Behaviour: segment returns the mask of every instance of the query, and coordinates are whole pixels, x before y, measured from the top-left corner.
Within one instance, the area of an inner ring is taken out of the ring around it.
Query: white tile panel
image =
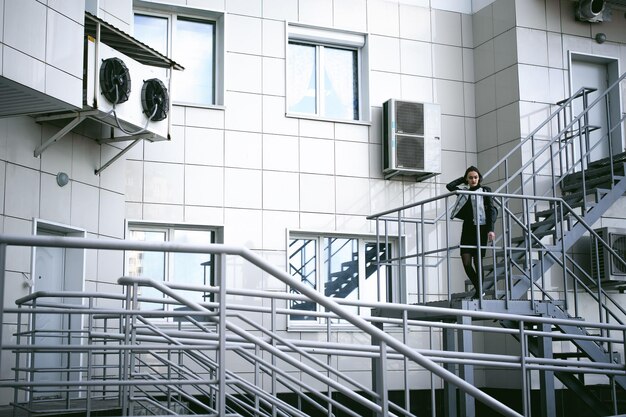
[[[472,15],[463,14],[461,17],[462,45],[467,48],[474,48],[474,43],[472,21]]]
[[[9,118],[0,118],[0,160],[7,160],[7,146],[8,130]]]
[[[6,164],[6,170],[5,193],[8,198],[5,199],[4,214],[8,216],[12,216],[26,219],[30,219],[39,215],[39,207],[40,173],[35,170],[13,164]]]
[[[181,223],[184,219],[184,206],[180,205],[162,204],[143,204],[143,220],[147,221]]]
[[[463,81],[463,48],[452,46],[433,44],[433,76],[436,78],[441,78],[450,80]]]
[[[299,124],[299,135],[301,136],[321,138],[325,138],[334,139],[334,123],[321,120],[300,119]]]
[[[367,15],[366,0],[343,0],[338,2],[336,1],[333,2],[334,15],[334,26],[338,28],[361,32],[367,32]]]
[[[8,46],[2,46],[3,64],[2,72],[3,76],[16,82],[22,84],[35,90],[43,92],[45,89],[45,64],[41,61]]]
[[[474,65],[474,58],[473,49],[463,48],[462,54],[463,64],[463,81],[473,83],[475,80]]]
[[[481,9],[477,12],[473,14],[472,19],[473,35],[474,45],[478,46],[493,38],[493,10],[492,5],[490,5]]]
[[[533,28],[542,30],[546,30],[546,9],[545,2],[518,2],[514,0],[507,0],[508,3],[513,3],[515,23],[518,27],[522,27]],[[498,7],[494,4],[494,16]],[[574,16],[572,15],[572,21]],[[497,4],[501,2],[496,2]]]
[[[3,141],[6,147],[5,152],[7,161],[35,169],[39,169],[41,161],[33,155],[34,149],[41,144],[42,130],[41,125],[34,122],[32,118],[24,116],[25,117],[14,117],[6,119],[4,131],[6,135]]]
[[[431,35],[434,43],[455,46],[462,46],[461,18],[461,14],[459,13],[441,10],[434,10],[432,14]]]
[[[83,73],[83,53],[84,31],[83,25],[49,8],[47,14],[46,41],[46,62],[53,66],[78,78],[82,79]]]
[[[376,71],[371,71],[370,76],[370,105],[373,106],[382,107],[382,104],[390,98],[394,98],[401,97],[402,93],[401,82],[401,76],[398,74],[394,74],[386,72]]]
[[[143,161],[129,161],[126,162],[126,185],[125,192],[126,200],[129,201],[141,202],[143,199]]]
[[[263,248],[266,250],[283,251],[278,253],[278,256],[271,256],[273,264],[280,268],[280,263],[285,264],[285,258],[284,254],[286,243],[286,230],[291,230],[299,228],[299,213],[282,211],[263,211]],[[265,285],[267,285],[267,279]]]
[[[106,169],[99,174],[100,180],[100,185],[102,188],[122,194],[125,192],[126,182],[126,159],[122,157],[116,161]],[[120,150],[119,148],[108,145],[101,145],[101,152],[102,156],[101,165],[103,165],[119,154]]]
[[[99,205],[100,201],[98,188],[80,182],[74,181],[71,184],[72,190],[70,211],[71,209],[71,225],[77,227],[82,228],[91,233],[98,233],[99,211]]]
[[[493,58],[493,70],[498,71],[516,64],[518,61],[518,45],[523,49],[531,49],[533,46],[521,46],[520,42],[517,38],[517,33],[514,29],[498,35],[493,41],[493,56],[485,55],[485,57]],[[482,52],[487,51],[491,52],[490,50],[485,48]],[[484,45],[491,45],[491,42]]]
[[[187,107],[185,111],[185,123],[187,127],[200,127],[221,129],[224,128],[224,110],[218,109],[210,109],[191,107]]]
[[[369,0],[367,4],[368,26],[369,33],[398,37],[399,35],[399,3],[382,0]]]
[[[298,22],[327,27],[331,27],[333,24],[333,0],[298,0]]]
[[[97,260],[98,258],[97,266],[98,282],[105,283],[116,283],[119,278],[124,274],[123,267],[124,269],[124,253],[121,251],[112,251],[102,250],[97,252]]]
[[[224,222],[224,211],[222,207],[211,207],[189,206],[184,207],[184,220],[186,223],[216,225],[222,225]]]
[[[82,108],[82,96],[83,92],[82,88],[82,79],[69,74],[49,65],[45,65],[45,93],[48,95],[71,104],[77,108]]]
[[[116,18],[121,22],[123,22],[127,25],[121,25],[114,24],[128,33],[130,33],[129,27],[132,20],[132,3],[118,0],[100,0],[100,7],[106,14]],[[102,17],[106,20],[106,17]]]
[[[74,21],[82,24],[84,22],[84,18],[85,6],[84,2],[70,2],[63,0],[47,0],[47,4],[49,8],[53,9],[66,16]]]
[[[517,66],[513,66],[496,73],[495,78],[496,104],[496,108],[498,108],[518,101],[519,98]]]
[[[260,169],[262,166],[262,135],[258,133],[231,131],[227,130],[225,133],[225,160],[224,162],[226,167],[247,168]]]
[[[146,203],[178,204],[183,204],[183,192],[184,188],[180,185],[184,183],[184,166],[179,164],[162,163],[154,162],[144,162],[144,194],[143,198]]]
[[[548,64],[548,54],[547,33],[544,31],[519,27],[516,29],[517,43],[517,58],[519,63],[523,64],[547,66]]]
[[[433,102],[433,78],[407,75],[401,75],[401,85],[402,95],[398,98],[408,101],[429,102]]]
[[[234,15],[228,15],[226,24],[225,25],[226,51],[261,55],[262,51],[262,28],[261,19],[251,17]]]
[[[344,123],[337,123],[335,126],[335,135],[336,139],[353,141],[366,143],[368,142],[369,128],[371,128],[367,125],[352,124]]]
[[[3,40],[5,44],[29,56],[41,61],[45,61],[46,33],[46,6],[35,0],[22,0],[18,1],[5,1],[4,6],[4,33]],[[11,65],[21,65],[21,62],[16,62]],[[22,72],[19,66],[17,72]],[[6,56],[4,60],[9,60]]]
[[[186,0],[187,6],[197,8],[208,10],[220,11],[225,10],[225,0]]]
[[[255,56],[246,54],[234,53],[228,53],[228,76],[226,79],[226,90],[253,93],[262,93],[262,60],[260,56]]]
[[[263,17],[267,19],[272,19],[290,21],[296,21],[298,17],[298,2],[291,0],[263,0]]]
[[[371,211],[369,196],[369,180],[365,178],[336,177],[336,210],[338,214],[369,215]]]
[[[251,249],[262,248],[262,210],[253,210],[230,208],[226,208],[224,216],[224,228],[225,234],[224,239],[224,243],[232,245],[240,245]],[[236,272],[232,271],[227,275],[234,278],[236,277],[243,278],[244,273],[241,272],[241,265]],[[246,284],[248,289],[260,285],[260,279],[256,282]],[[232,283],[233,286],[238,286],[238,283]],[[255,272],[260,272],[257,268]]]
[[[286,40],[286,32],[285,23],[281,21],[263,20],[262,27],[263,39],[262,48],[263,56],[279,58],[285,58]]]
[[[400,40],[400,62],[401,72],[404,74],[423,76],[430,77],[433,73],[432,65],[433,61],[432,45],[426,42],[407,40]]]
[[[322,174],[334,174],[335,155],[334,142],[330,140],[309,138],[300,138],[300,171],[302,172]]]
[[[237,92],[226,92],[226,99],[225,124],[226,129],[253,131],[260,131],[262,126],[262,96],[254,94],[241,93]]]
[[[518,70],[519,74],[519,82],[520,100],[529,101],[548,102],[550,97],[549,74],[549,70],[547,67],[543,67],[524,65],[520,65]]]
[[[376,178],[380,179],[383,178],[382,171],[382,146],[379,144],[369,144],[369,174],[370,178]]]
[[[263,95],[263,132],[273,134],[298,135],[299,122],[297,118],[290,117],[286,117],[285,108],[285,98],[282,97]]]
[[[299,142],[298,137],[294,136],[272,135],[264,134],[262,150],[263,154],[263,169],[267,170],[286,171],[292,171],[294,172],[299,170]]]
[[[463,83],[454,81],[442,80],[435,79],[434,92],[434,102],[440,104],[442,114],[460,115],[464,115],[464,102],[458,98],[463,97]]]
[[[116,238],[120,239],[124,237],[124,231],[125,207],[124,196],[125,195],[101,189],[100,192],[100,197],[99,226],[98,230],[100,235]]]
[[[0,0],[0,43],[4,43],[4,6],[5,0]],[[1,67],[2,59],[2,54],[0,54],[0,74],[2,74],[1,69],[2,71],[2,65]]]
[[[185,162],[188,164],[213,165],[224,165],[224,130],[210,129],[190,127],[185,127]]]
[[[263,210],[299,211],[299,197],[300,193],[299,186],[299,173],[269,171],[264,171],[263,176]]]
[[[369,45],[370,67],[373,70],[395,72],[399,72],[400,68],[400,44],[398,38],[383,36],[373,35],[369,37]]]
[[[438,9],[456,12],[463,13],[470,13],[472,9],[472,4],[471,0],[431,0],[431,7],[434,9]]]
[[[496,107],[495,76],[490,76],[476,83],[475,91],[476,115],[479,116],[494,110]]]
[[[263,94],[279,96],[285,96],[285,60],[283,59],[264,57],[262,63],[262,74],[263,72],[262,88]]]
[[[476,123],[476,119],[473,117],[467,117],[464,119],[465,129],[465,147],[466,152],[471,153],[477,153],[477,146]]]
[[[514,0],[501,0],[493,3],[494,37],[516,26],[516,10],[515,12],[516,5]],[[544,7],[543,3],[541,7]]]
[[[465,151],[465,128],[464,117],[443,115],[441,117],[441,146],[443,150],[451,150],[463,152]]]
[[[377,213],[386,210],[399,207],[405,204],[404,201],[404,190],[403,183],[400,181],[370,180],[370,191],[371,209],[372,213]]]
[[[304,191],[300,194],[300,211],[305,212],[330,213],[335,213],[335,182],[333,177],[328,175],[301,174],[300,179],[300,189]],[[303,223],[301,227],[306,227]]]
[[[186,205],[206,206],[222,206],[224,201],[224,170],[220,167],[216,167],[185,165],[185,176],[184,187],[185,199],[184,201]]]
[[[490,40],[474,49],[475,81],[479,81],[493,74],[495,70],[495,60],[494,41]]]
[[[31,248],[25,247],[19,247],[9,246],[7,248],[6,265],[6,270],[11,271],[19,271],[28,273],[29,278],[32,265],[31,262]],[[3,232],[8,234],[31,235],[32,233],[32,219],[27,220],[9,217],[4,218],[4,225]],[[3,296],[5,296],[5,305],[11,305],[8,303],[14,303],[14,299],[6,300],[6,296],[3,291]]]
[[[565,98],[570,94],[568,94],[569,80],[569,72],[565,70],[549,68],[549,72],[550,98],[550,102],[555,103]]]
[[[185,144],[184,127],[180,126],[174,126],[172,129],[172,139],[168,141],[144,142],[144,156],[145,160],[150,161],[163,162],[180,163],[184,162],[185,148],[184,149]]]
[[[473,117],[476,115],[475,98],[475,85],[472,83],[464,83],[463,87],[464,101],[464,109],[465,113],[464,113],[466,117]]]
[[[367,144],[363,143],[340,141],[335,141],[335,171],[336,175],[343,175],[348,176],[363,177],[367,178],[369,175],[369,148]]]
[[[487,149],[495,147],[498,143],[497,120],[497,116],[496,112],[491,112],[485,115],[479,116],[476,120],[476,146],[479,153]]]
[[[239,208],[262,209],[262,172],[257,170],[230,168],[226,168],[224,173],[225,177],[225,182],[228,186],[224,189],[224,204],[226,207]]]
[[[400,38],[415,40],[430,42],[431,40],[431,10],[427,7],[418,7],[411,5],[400,3],[400,14],[399,19],[400,25]]]
[[[496,114],[497,118],[497,131],[499,143],[504,143],[519,140],[520,134],[520,121],[519,104],[516,102],[498,109]]]
[[[94,141],[86,139],[78,135],[70,134],[61,140],[71,140],[73,145],[73,154],[71,171],[72,173],[72,179],[88,184],[96,186],[99,184],[99,177],[93,172],[101,166],[101,152],[100,145]]]
[[[261,17],[262,7],[262,0],[225,0],[226,11],[229,13],[245,15],[257,17]]]
[[[332,214],[310,213],[304,212],[300,212],[300,228],[303,230],[313,230],[332,231],[336,229],[336,225],[335,216]]]

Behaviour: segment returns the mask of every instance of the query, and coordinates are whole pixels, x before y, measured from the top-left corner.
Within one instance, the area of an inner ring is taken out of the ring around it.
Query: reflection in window
[[[377,261],[384,261],[391,250],[391,245],[378,244],[360,239],[348,237],[329,237],[320,236],[312,238],[292,238],[289,242],[289,269],[292,276],[313,290],[320,291],[327,297],[356,301],[388,301],[390,275],[388,268],[381,268],[379,275]],[[312,313],[319,312],[319,306],[311,300],[291,300],[290,309]],[[321,321],[313,314],[290,314],[291,322],[308,323],[317,323]],[[355,314],[369,315],[369,308],[361,308],[354,306],[343,306]],[[297,290],[291,289],[292,294],[300,294]]]
[[[213,254],[166,253],[149,251],[127,251],[127,275],[134,277],[141,277],[168,283],[186,284],[201,286],[210,285],[213,281]],[[157,227],[143,226],[132,226],[129,235],[130,240],[149,242],[161,242],[172,241],[181,243],[202,244],[214,243],[214,233],[209,230]],[[174,290],[184,295],[186,299],[196,302],[205,302],[208,298],[208,294],[198,291]],[[149,286],[140,288],[142,297],[156,300],[164,298],[163,293]],[[163,310],[168,308],[166,304],[150,301],[141,303],[141,308],[148,310]]]
[[[134,14],[134,36],[149,46],[170,57],[184,67],[185,71],[173,71],[172,78],[172,100],[180,103],[206,105],[215,104],[215,34],[216,26],[214,21],[191,19],[173,15],[167,17],[147,14]],[[171,28],[171,41],[167,38]]]
[[[359,120],[359,110],[358,55],[357,50],[336,48],[328,46],[289,42],[287,63],[288,67],[288,112],[311,114],[336,119]]]

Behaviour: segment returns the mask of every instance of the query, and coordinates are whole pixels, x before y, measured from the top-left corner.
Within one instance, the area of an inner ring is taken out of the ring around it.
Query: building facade
[[[0,0],[0,163],[1,233],[23,235],[40,234],[99,238],[243,245],[317,289],[357,253],[358,289],[338,296],[369,301],[416,302],[416,290],[410,282],[399,286],[391,275],[374,287],[367,280],[368,253],[376,247],[376,229],[367,216],[445,193],[445,184],[463,173],[472,164],[486,171],[550,115],[551,106],[591,82],[591,87],[622,74],[626,57],[626,4],[608,1],[601,22],[578,19],[579,1],[569,0],[97,0],[76,1]],[[53,289],[118,292],[117,279],[125,275],[148,276],[168,282],[210,285],[213,272],[204,258],[88,250],[79,255],[57,250],[40,256],[26,249],[11,248],[7,263],[7,283],[3,293],[6,306],[33,291]],[[387,176],[385,171],[384,103],[390,100],[438,104],[440,153],[431,156],[439,166],[434,176],[419,180],[413,175]],[[162,79],[169,93],[165,121],[147,121],[140,97],[128,113],[119,96],[124,85],[112,86],[110,99],[90,95],[106,75],[99,69],[106,46],[94,52],[93,28],[134,37],[110,53],[128,63],[132,91],[139,92],[147,76]],[[232,287],[284,291],[285,285],[246,265],[233,263],[226,266],[227,281]],[[282,329],[312,337],[323,324],[303,313],[281,324]],[[604,226],[624,226],[624,214],[616,207],[602,221]],[[459,262],[451,272],[456,292],[463,288],[465,276]],[[144,47],[161,67],[148,66],[147,59],[134,57],[132,50]],[[433,296],[449,292],[443,279],[429,287]],[[112,114],[130,122],[111,128]],[[395,242],[380,250],[390,255],[398,249]],[[10,357],[4,355],[2,370],[9,370]],[[291,304],[304,312],[316,306]],[[64,119],[49,118],[49,114],[66,114]],[[623,109],[626,90],[617,102]],[[40,272],[52,270],[52,279]],[[520,167],[526,155],[518,155]]]

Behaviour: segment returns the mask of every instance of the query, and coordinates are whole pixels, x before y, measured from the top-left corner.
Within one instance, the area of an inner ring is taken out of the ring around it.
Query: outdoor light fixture
[[[56,177],[56,181],[59,186],[62,187],[68,184],[70,179],[69,178],[68,174],[64,172],[59,172]]]
[[[603,14],[605,6],[605,0],[579,0],[578,7],[576,13],[576,18],[581,21],[590,22],[603,22]]]
[[[595,35],[595,39],[597,43],[601,44],[604,43],[607,39],[606,34],[600,32]]]

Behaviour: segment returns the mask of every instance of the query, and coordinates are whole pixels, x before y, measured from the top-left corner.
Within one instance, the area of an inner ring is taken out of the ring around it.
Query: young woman
[[[460,242],[460,246],[475,246],[471,247],[461,247],[460,252],[464,269],[475,289],[474,298],[478,298],[479,284],[478,268],[480,258],[485,257],[487,242],[495,239],[494,225],[495,219],[493,215],[491,196],[471,196],[467,194],[460,194],[452,210],[451,218],[457,218],[463,220],[462,230]],[[462,190],[492,192],[489,187],[481,186],[482,176],[478,168],[471,166],[466,169],[464,176],[457,179],[447,184],[446,187],[449,191]],[[478,250],[477,224],[479,225],[481,251]]]

